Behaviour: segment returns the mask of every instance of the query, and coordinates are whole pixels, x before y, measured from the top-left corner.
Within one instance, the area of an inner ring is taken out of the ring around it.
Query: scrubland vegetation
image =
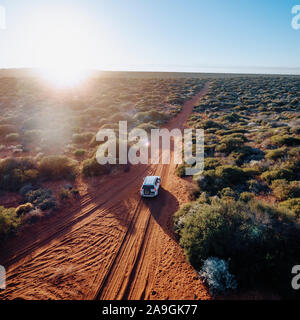
[[[65,202],[78,197],[77,180],[82,179],[88,183],[92,178],[112,173],[110,165],[98,165],[95,156],[99,144],[96,140],[96,133],[102,128],[118,129],[118,121],[127,120],[129,129],[138,128],[149,130],[160,127],[181,111],[183,103],[199,91],[208,80],[211,84],[209,93],[196,105],[187,125],[192,128],[203,128],[205,132],[205,162],[203,175],[194,177],[195,187],[191,194],[191,202],[182,206],[174,216],[175,230],[188,259],[208,286],[213,295],[225,294],[231,290],[247,290],[251,288],[274,291],[282,297],[294,297],[290,285],[291,267],[300,263],[300,81],[299,77],[229,76],[211,76],[204,78],[176,77],[170,78],[132,77],[106,77],[91,79],[78,89],[64,91],[54,90],[42,84],[35,78],[0,78],[0,242],[17,232],[20,226],[32,224],[44,217],[55,213]],[[17,194],[19,199],[8,207],[2,206],[3,199]],[[55,192],[46,183],[60,181],[66,185]],[[177,167],[176,174],[184,179],[185,164]],[[119,165],[118,169],[126,171],[128,167]]]
[[[96,140],[96,133],[103,128],[115,129],[117,134],[119,121],[128,120],[128,130],[136,127],[148,130],[161,126],[180,111],[184,102],[189,99],[202,88],[204,82],[199,79],[174,77],[166,78],[151,78],[138,75],[135,77],[103,77],[91,78],[79,88],[63,90],[53,89],[35,77],[14,77],[0,78],[0,206],[3,199],[18,195],[23,199],[14,202],[10,208],[0,207],[0,242],[8,236],[15,233],[19,226],[36,222],[43,217],[54,213],[64,202],[77,198],[79,191],[75,188],[78,178],[86,179],[111,173],[110,165],[98,165],[95,156],[99,144]],[[48,182],[62,181],[71,185],[55,192],[47,187]],[[128,170],[126,165],[119,169]]]
[[[284,297],[295,294],[290,286],[292,266],[299,264],[300,258],[300,141],[299,131],[300,125],[300,79],[291,77],[263,77],[234,77],[212,81],[210,92],[196,105],[189,121],[189,127],[205,129],[205,163],[203,175],[194,179],[198,189],[190,196],[195,200],[183,206],[175,215],[175,230],[179,235],[181,244],[189,260],[210,287],[213,294],[222,294],[228,289],[238,288],[242,289],[257,288],[271,290]],[[184,177],[184,165],[177,169],[177,175]],[[230,281],[227,285],[225,280],[229,277]]]

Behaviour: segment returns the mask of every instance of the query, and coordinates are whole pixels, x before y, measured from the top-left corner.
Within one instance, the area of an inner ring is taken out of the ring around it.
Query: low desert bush
[[[86,150],[84,149],[78,149],[73,152],[74,156],[79,158],[84,156],[86,154]]]
[[[16,210],[17,217],[18,216],[20,216],[25,214],[32,210],[34,208],[33,204],[28,202],[29,203],[26,203],[17,207]]]
[[[284,201],[280,203],[280,206],[282,206],[289,209],[299,220],[300,216],[300,198],[295,198],[291,199]]]
[[[278,200],[281,201],[287,200],[293,198],[299,198],[300,196],[300,181],[291,181],[289,182],[284,179],[279,179],[281,180],[273,180],[271,186],[273,193]]]
[[[287,149],[284,147],[282,148],[275,149],[273,150],[269,150],[266,155],[265,158],[269,160],[275,160],[283,158],[286,154],[287,153]]]
[[[5,239],[10,235],[16,232],[17,229],[20,224],[20,220],[17,215],[16,212],[15,208],[6,208],[2,206],[0,206],[0,239],[1,241]]]
[[[7,134],[5,138],[7,142],[19,142],[21,140],[21,136],[17,133],[9,133],[11,134]]]
[[[39,177],[39,173],[36,167],[36,164],[33,158],[6,158],[0,161],[0,189],[10,191],[17,191],[24,185],[30,183],[35,183]]]
[[[108,165],[101,165],[97,162],[96,157],[91,157],[93,158],[88,159],[83,162],[82,168],[82,172],[85,177],[89,177],[98,176],[106,174],[110,172],[110,166]]]
[[[295,177],[294,176],[295,173],[287,168],[280,168],[276,169],[273,169],[266,171],[260,175],[261,179],[266,181],[269,185],[274,180],[284,179],[287,180],[291,180]]]
[[[86,143],[92,141],[90,140],[94,137],[94,133],[88,132],[84,132],[86,133],[74,133],[72,137],[72,142],[78,144]]]
[[[240,149],[244,145],[245,139],[239,135],[240,136],[235,136],[231,135],[229,136],[225,136],[225,137],[221,139],[220,144],[216,146],[216,151],[221,152],[226,154],[230,154],[232,152]]]
[[[229,290],[233,290],[237,288],[237,282],[234,276],[229,271],[228,262],[222,259],[215,257],[210,257],[205,260],[201,269],[199,272],[200,277],[209,288],[209,291],[212,296],[225,295]]]
[[[65,179],[74,180],[75,177],[77,172],[77,162],[65,156],[49,156],[42,158],[38,165],[38,168],[40,175],[43,179],[52,180],[56,180]]]
[[[272,137],[271,138],[271,143],[275,145],[280,147],[281,146],[296,146],[300,145],[300,138],[290,135],[276,135]]]
[[[26,201],[30,202],[31,203],[36,207],[44,211],[47,210],[52,209],[56,209],[57,205],[56,203],[56,199],[52,196],[52,192],[51,190],[43,189],[39,189],[32,191],[28,192],[25,196]]]
[[[229,270],[236,278],[240,286],[246,288],[260,286],[275,289],[279,292],[292,294],[290,287],[290,268],[298,263],[300,256],[299,248],[300,244],[300,230],[294,217],[286,210],[252,200],[246,203],[239,201],[226,201],[218,199],[213,199],[210,204],[194,202],[187,205],[175,214],[176,229],[180,236],[180,243],[192,265],[197,269],[201,269],[205,260],[211,257],[215,257],[226,260],[230,259]]]

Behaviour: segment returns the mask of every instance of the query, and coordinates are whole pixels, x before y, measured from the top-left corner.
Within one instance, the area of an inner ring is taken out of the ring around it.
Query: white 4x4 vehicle
[[[154,197],[158,195],[159,190],[161,183],[161,177],[159,176],[147,176],[144,180],[140,193],[142,197]]]

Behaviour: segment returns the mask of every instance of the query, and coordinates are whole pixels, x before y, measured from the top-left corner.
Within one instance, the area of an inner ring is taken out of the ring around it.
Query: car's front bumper
[[[158,194],[158,192],[150,194],[147,194],[141,193],[141,197],[150,198],[156,197]]]

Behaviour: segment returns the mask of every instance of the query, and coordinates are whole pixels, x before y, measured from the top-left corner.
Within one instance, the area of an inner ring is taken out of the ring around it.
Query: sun
[[[91,68],[91,63],[94,59],[93,54],[95,50],[94,46],[95,42],[88,27],[88,23],[84,23],[82,17],[69,13],[54,12],[50,13],[39,15],[36,20],[35,43],[36,41],[35,52],[35,60],[38,67],[40,76],[54,86],[59,87],[73,87],[79,84],[89,76]]]
[[[85,80],[89,77],[90,73],[87,69],[79,69],[75,66],[65,67],[63,64],[61,67],[57,66],[52,68],[43,68],[39,70],[39,74],[41,78],[55,87],[62,88],[69,88],[73,87],[78,86]]]

